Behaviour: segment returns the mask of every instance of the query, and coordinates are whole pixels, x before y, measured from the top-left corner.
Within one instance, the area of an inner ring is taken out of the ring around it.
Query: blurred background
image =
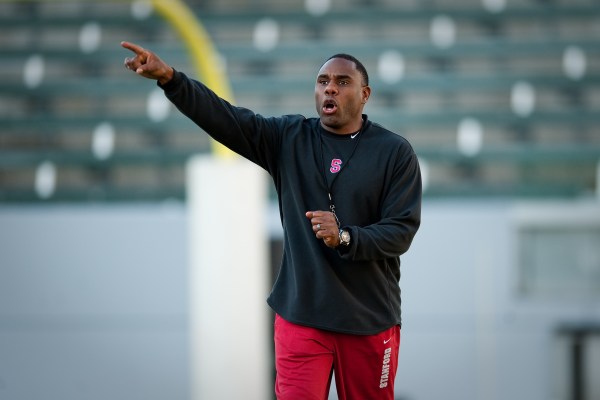
[[[403,328],[396,393],[403,400],[495,400],[600,400],[600,46],[600,3],[596,0],[288,0],[188,0],[184,2],[208,32],[219,56],[216,68],[227,75],[236,103],[266,116],[297,113],[315,117],[313,93],[315,74],[325,58],[342,51],[361,59],[369,71],[373,93],[365,111],[371,119],[409,139],[419,157],[424,179],[423,224],[410,251],[402,258]],[[1,1],[0,10],[0,399],[191,399],[189,248],[186,166],[191,156],[211,153],[209,138],[171,106],[156,86],[124,69],[122,39],[150,48],[177,69],[199,79],[188,49],[175,29],[146,1]],[[270,257],[268,287],[276,274],[281,254],[281,227],[272,188],[265,205]]]

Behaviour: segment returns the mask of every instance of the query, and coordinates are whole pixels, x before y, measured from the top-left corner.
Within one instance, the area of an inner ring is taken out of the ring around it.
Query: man
[[[410,144],[403,138],[370,121],[362,111],[371,94],[366,68],[355,58],[346,54],[333,55],[320,67],[315,84],[315,99],[318,118],[306,118],[299,115],[265,118],[247,109],[231,105],[199,82],[190,79],[165,63],[154,53],[132,43],[123,42],[122,46],[135,54],[125,60],[125,66],[139,75],[156,80],[167,96],[180,110],[216,140],[268,171],[276,187],[284,233],[284,252],[280,272],[267,301],[275,312],[275,361],[277,373],[275,391],[279,400],[322,400],[327,398],[333,372],[340,400],[393,399],[400,340],[400,255],[407,251],[420,224],[421,182],[417,158]]]

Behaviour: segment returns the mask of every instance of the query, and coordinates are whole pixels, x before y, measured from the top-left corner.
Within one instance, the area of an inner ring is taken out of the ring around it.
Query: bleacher
[[[314,116],[313,82],[320,63],[331,54],[345,51],[362,59],[370,73],[373,93],[366,110],[371,119],[408,138],[420,158],[426,184],[425,197],[578,197],[594,195],[600,176],[600,3],[593,0],[461,1],[321,1],[232,0],[187,2],[208,31],[224,61],[237,103],[264,115],[295,113]],[[114,201],[185,199],[185,165],[190,156],[211,151],[210,141],[198,128],[166,103],[156,85],[123,69],[123,59],[129,54],[119,46],[121,39],[136,42],[152,50],[181,71],[196,76],[184,45],[171,26],[140,2],[13,2],[0,2],[0,202]]]

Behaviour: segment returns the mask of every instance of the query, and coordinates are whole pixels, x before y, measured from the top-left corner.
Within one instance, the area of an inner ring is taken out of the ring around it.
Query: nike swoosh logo
[[[391,341],[392,338],[390,338],[388,339],[383,341],[384,344],[386,344],[390,341]]]
[[[353,139],[361,132],[358,132],[356,133],[352,135],[351,134],[351,139]]]

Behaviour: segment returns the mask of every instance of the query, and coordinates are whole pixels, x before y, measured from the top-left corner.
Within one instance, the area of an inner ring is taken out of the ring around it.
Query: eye
[[[318,84],[323,85],[327,85],[328,83],[328,81],[323,79],[319,80],[318,79]]]
[[[347,80],[340,80],[338,84],[342,86],[350,84],[349,83],[349,81]]]

